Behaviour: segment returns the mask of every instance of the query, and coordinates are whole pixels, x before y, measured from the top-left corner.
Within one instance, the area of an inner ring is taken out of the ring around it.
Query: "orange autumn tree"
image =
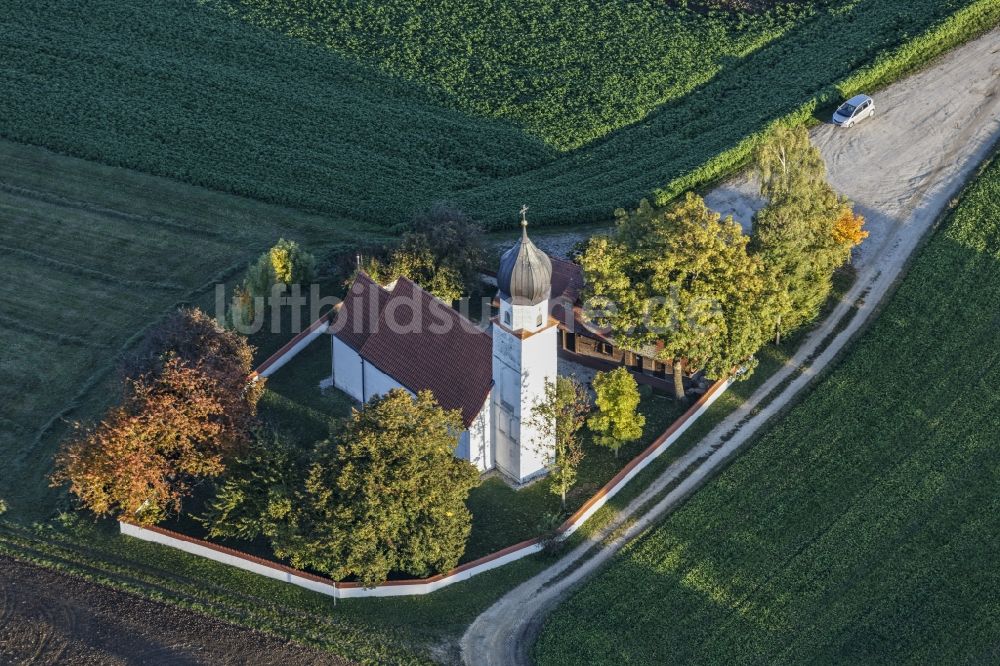
[[[228,450],[240,449],[246,442],[247,433],[256,425],[256,406],[263,392],[264,379],[249,384],[247,378],[253,370],[254,348],[247,343],[246,337],[232,330],[222,329],[214,319],[198,308],[182,308],[150,331],[136,353],[124,363],[123,370],[126,377],[155,376],[162,370],[163,359],[172,354],[186,364],[198,366],[204,374],[217,382],[216,398],[222,403],[224,410],[217,418],[224,426],[219,435],[223,447]]]
[[[261,382],[249,385],[247,379],[253,351],[242,337],[220,328],[199,310],[181,310],[150,334],[141,352],[126,365],[123,398],[97,425],[77,424],[57,456],[52,485],[66,484],[83,505],[98,515],[124,515],[141,524],[154,524],[180,509],[181,502],[197,480],[221,475],[228,457],[246,444],[254,427]]]
[[[158,377],[144,376],[128,381],[124,403],[110,410],[100,424],[90,427],[77,424],[74,433],[57,456],[53,483],[68,483],[70,491],[86,506],[98,515],[123,513],[144,524],[151,524],[163,519],[167,513],[178,509],[182,498],[189,492],[192,478],[218,476],[224,470],[223,453],[215,440],[222,430],[223,407],[216,396],[217,382],[206,376],[201,368],[188,366],[175,356],[166,361]]]
[[[853,249],[869,236],[869,232],[862,229],[866,219],[859,214],[855,214],[849,206],[845,206],[842,210],[835,223],[832,232],[834,242],[845,250],[848,260]]]

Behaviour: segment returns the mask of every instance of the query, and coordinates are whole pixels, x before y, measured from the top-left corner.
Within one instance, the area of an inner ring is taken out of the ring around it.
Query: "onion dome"
[[[497,283],[501,297],[516,305],[535,305],[550,297],[552,276],[552,267],[550,258],[533,244],[527,234],[527,222],[524,216],[526,208],[522,208],[522,236],[519,242],[502,255],[497,276]]]

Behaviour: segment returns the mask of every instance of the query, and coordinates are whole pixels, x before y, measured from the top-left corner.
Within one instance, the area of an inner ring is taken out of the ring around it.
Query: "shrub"
[[[313,255],[305,251],[294,241],[289,241],[282,238],[269,251],[267,255],[273,277],[278,282],[286,284],[303,284],[312,281],[315,277],[315,259]]]

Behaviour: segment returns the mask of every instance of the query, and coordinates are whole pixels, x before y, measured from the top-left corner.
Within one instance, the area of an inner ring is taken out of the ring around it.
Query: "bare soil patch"
[[[279,664],[283,666],[351,663],[340,658],[271,636],[121,592],[81,579],[6,558],[0,556],[0,664],[72,664],[79,666],[118,664]]]

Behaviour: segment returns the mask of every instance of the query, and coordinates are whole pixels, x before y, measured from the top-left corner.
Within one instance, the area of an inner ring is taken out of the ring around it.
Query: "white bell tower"
[[[552,269],[549,257],[532,243],[527,235],[526,205],[521,210],[522,235],[519,242],[502,255],[497,278],[500,311],[493,321],[493,373],[492,408],[493,438],[496,467],[513,481],[522,484],[544,474],[548,463],[554,455],[554,436],[550,430],[543,432],[537,427],[534,406],[544,399],[547,384],[554,383],[557,375],[557,321],[550,317],[548,303],[551,290]]]

